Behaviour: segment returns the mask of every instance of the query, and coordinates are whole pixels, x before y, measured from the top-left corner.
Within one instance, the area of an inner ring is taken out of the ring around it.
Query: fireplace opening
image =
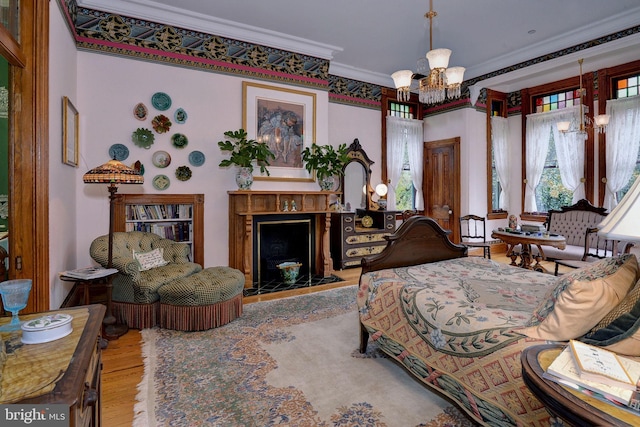
[[[256,229],[254,247],[256,251],[254,255],[254,276],[258,281],[253,285],[259,288],[279,285],[283,280],[278,265],[284,262],[295,262],[301,264],[298,281],[308,280],[311,272],[315,271],[314,259],[315,237],[313,233],[315,222],[313,217],[301,215],[293,217],[289,215],[286,219],[277,217],[257,218],[255,225]]]

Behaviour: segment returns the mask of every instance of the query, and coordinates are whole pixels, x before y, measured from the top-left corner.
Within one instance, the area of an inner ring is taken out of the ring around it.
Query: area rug
[[[245,305],[242,317],[220,328],[202,332],[182,332],[159,329],[142,330],[145,372],[135,407],[134,426],[148,427],[165,426],[256,426],[345,427],[349,426],[406,427],[473,426],[470,422],[448,402],[429,391],[370,343],[367,353],[363,355],[358,352],[359,328],[355,303],[356,287],[350,286],[296,297]]]

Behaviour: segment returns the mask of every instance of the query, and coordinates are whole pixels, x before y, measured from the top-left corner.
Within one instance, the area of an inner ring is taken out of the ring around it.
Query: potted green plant
[[[219,166],[226,167],[234,165],[238,166],[238,170],[235,178],[240,190],[249,190],[253,182],[253,177],[254,161],[260,168],[260,172],[269,176],[270,174],[266,166],[270,165],[269,160],[275,158],[274,154],[270,150],[266,143],[247,138],[247,133],[243,128],[236,131],[228,131],[223,133],[228,139],[223,141],[219,141],[218,145],[222,151],[231,151],[230,158],[221,161]]]
[[[349,159],[347,155],[347,148],[346,144],[340,144],[337,149],[330,145],[322,145],[312,144],[311,147],[306,147],[302,152],[302,159],[305,165],[306,170],[311,173],[314,169],[315,171],[321,190],[327,191],[331,190],[335,184],[334,177],[344,174],[344,167]]]

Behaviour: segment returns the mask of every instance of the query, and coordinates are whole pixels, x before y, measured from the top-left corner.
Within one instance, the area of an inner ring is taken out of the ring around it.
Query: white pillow
[[[150,269],[168,264],[168,262],[164,260],[163,255],[163,248],[157,248],[147,252],[137,252],[133,251],[133,256],[138,262],[140,266],[139,269],[141,271],[145,271]]]

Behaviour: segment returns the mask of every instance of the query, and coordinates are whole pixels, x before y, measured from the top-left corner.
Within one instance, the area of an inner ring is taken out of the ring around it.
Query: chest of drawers
[[[335,270],[359,266],[363,257],[380,253],[388,243],[384,236],[394,233],[396,226],[395,211],[369,211],[359,210],[355,212],[338,212],[332,213],[331,222],[331,252]]]

